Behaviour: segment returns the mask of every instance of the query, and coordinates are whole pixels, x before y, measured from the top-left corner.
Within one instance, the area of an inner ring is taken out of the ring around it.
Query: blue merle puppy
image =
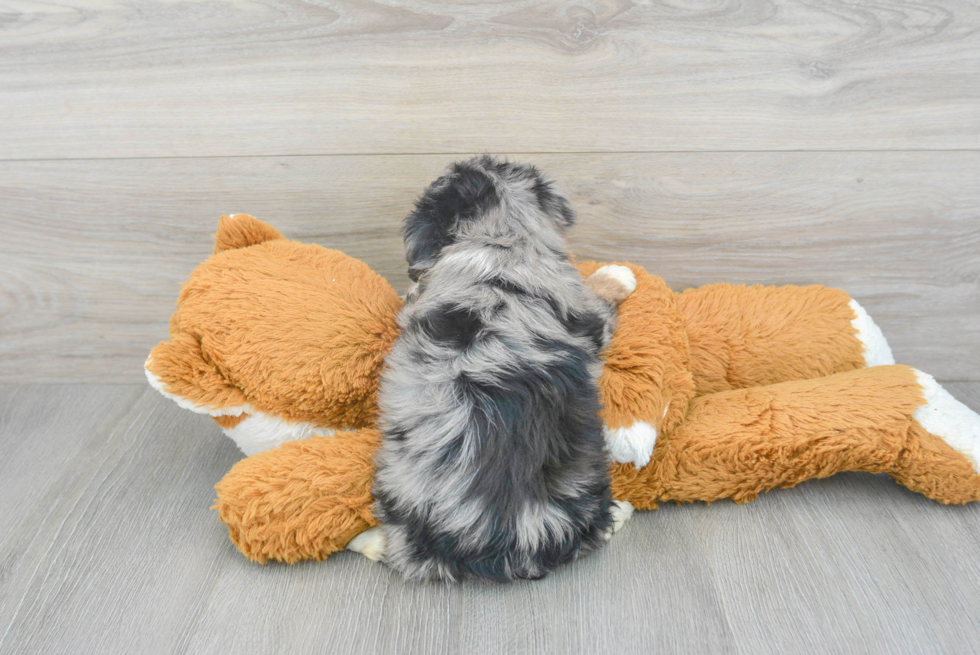
[[[379,398],[384,441],[376,459],[375,512],[382,525],[357,537],[348,547],[389,563],[408,578],[457,580],[468,575],[497,580],[543,577],[554,568],[602,545],[630,516],[632,505],[612,501],[597,387],[602,364],[598,354],[613,334],[617,305],[635,289],[635,278],[627,267],[605,266],[584,282],[570,260],[563,235],[575,219],[567,199],[532,166],[512,164],[484,156],[453,165],[424,192],[403,226],[412,287],[398,319],[402,332],[386,362]]]

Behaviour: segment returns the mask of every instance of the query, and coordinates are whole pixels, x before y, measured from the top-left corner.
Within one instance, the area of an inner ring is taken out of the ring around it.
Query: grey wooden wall
[[[413,198],[450,160],[485,150],[539,163],[569,192],[582,217],[572,240],[579,256],[631,260],[662,276],[676,288],[723,280],[750,283],[821,283],[846,288],[866,306],[891,340],[898,358],[946,380],[980,380],[980,6],[966,1],[849,3],[691,2],[495,2],[453,7],[423,1],[229,2],[175,3],[129,0],[107,3],[7,3],[0,11],[0,382],[140,382],[144,355],[162,337],[182,279],[210,252],[210,235],[221,212],[248,212],[272,222],[288,236],[336,247],[363,259],[402,288],[406,281],[397,229]]]

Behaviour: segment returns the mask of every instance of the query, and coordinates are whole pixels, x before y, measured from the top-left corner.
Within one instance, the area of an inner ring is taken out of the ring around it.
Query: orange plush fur
[[[284,240],[273,227],[241,214],[237,220],[224,216],[219,224],[214,255],[197,268],[183,288],[170,324],[170,339],[153,350],[146,367],[166,391],[210,412],[231,412],[233,417],[222,419],[222,428],[256,411],[332,429],[364,428],[376,423],[376,396],[380,367],[397,334],[396,315],[402,304],[393,288],[364,263],[335,250]]]
[[[749,287],[721,284],[675,293],[658,277],[627,263],[638,279],[636,291],[621,304],[618,330],[603,356],[606,363],[600,386],[606,429],[633,437],[655,432],[656,442],[646,464],[612,463],[614,496],[647,510],[664,501],[751,500],[763,491],[845,471],[887,472],[905,486],[946,504],[980,500],[980,478],[968,456],[922,426],[913,414],[927,403],[917,371],[897,365],[868,368],[853,321],[856,317],[846,293],[823,287]],[[246,215],[221,218],[214,254],[189,277],[172,320],[170,340],[155,347],[145,366],[153,386],[188,408],[211,415],[233,438],[246,428],[273,431],[272,442],[251,446],[256,453],[236,464],[216,488],[218,513],[238,549],[254,561],[322,559],[376,522],[371,513],[372,456],[378,445],[376,394],[380,367],[397,334],[396,315],[402,303],[390,285],[361,262],[336,251],[285,240],[273,227]],[[581,261],[579,268],[586,277],[601,264]]]

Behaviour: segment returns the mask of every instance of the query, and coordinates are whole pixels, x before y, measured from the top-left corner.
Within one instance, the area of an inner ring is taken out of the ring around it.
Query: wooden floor
[[[452,4],[409,0],[207,0],[175,3],[162,0],[11,0],[0,6],[0,450],[0,652],[368,652],[372,653],[613,652],[980,652],[980,507],[940,507],[880,476],[844,475],[771,494],[752,504],[670,507],[637,516],[609,548],[536,584],[409,587],[384,568],[344,553],[320,564],[258,567],[236,553],[210,507],[214,485],[240,456],[208,420],[185,413],[145,387],[141,362],[163,337],[182,281],[211,251],[210,237],[221,213],[246,212],[271,221],[288,237],[317,242],[363,259],[403,290],[407,283],[398,225],[420,190],[454,159],[485,151],[539,164],[568,193],[581,218],[570,239],[579,257],[632,261],[663,277],[676,289],[719,281],[757,284],[822,283],[850,290],[882,327],[900,361],[932,373],[975,409],[980,409],[980,7],[972,0],[841,2],[734,0],[506,0]]]
[[[0,386],[0,429],[6,437],[0,477],[0,643],[1,653],[455,653],[799,653],[970,653],[980,649],[980,505],[949,507],[936,504],[879,475],[847,474],[767,494],[754,503],[672,506],[637,514],[608,547],[539,581],[504,586],[471,582],[453,586],[407,584],[385,567],[346,552],[319,563],[257,566],[235,551],[210,505],[214,484],[241,455],[208,418],[187,413],[142,385],[77,385]],[[980,411],[980,383],[953,383],[950,390]]]

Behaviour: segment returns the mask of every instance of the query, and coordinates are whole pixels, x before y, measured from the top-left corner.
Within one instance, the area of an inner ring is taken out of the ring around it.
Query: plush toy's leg
[[[231,540],[246,557],[261,564],[271,559],[290,563],[310,559],[320,560],[345,547],[375,561],[385,559],[386,535],[372,514],[373,499],[371,494],[374,472],[373,456],[380,444],[380,433],[374,429],[352,432],[342,432],[333,437],[317,437],[288,443],[239,461],[216,486],[218,496],[214,508],[228,528]],[[613,525],[606,536],[607,540],[624,526],[633,513],[633,505],[617,499],[612,508]]]
[[[980,454],[980,416],[951,397],[928,376],[905,366],[880,366],[816,379],[717,393],[694,400],[684,423],[672,433],[660,436],[650,464],[640,470],[628,464],[615,466],[613,484],[615,497],[628,500],[642,510],[664,501],[711,501],[728,497],[738,502],[754,499],[760,492],[846,471],[888,472],[901,483],[942,503],[961,503],[980,499],[980,476],[977,472]]]
[[[677,296],[678,307],[685,316],[691,353],[691,364],[698,395],[794,380],[810,379],[861,368],[895,363],[886,340],[878,327],[859,304],[842,291],[819,286],[798,287],[794,286],[773,287],[714,284],[685,291]]]
[[[217,498],[215,506],[221,519],[228,527],[230,538],[242,553],[252,560],[262,563],[270,559],[292,563],[304,559],[321,559],[345,547],[354,537],[377,524],[371,513],[372,504],[371,487],[374,473],[373,456],[380,442],[380,434],[374,429],[352,432],[342,432],[332,437],[318,437],[285,443],[281,446],[239,461],[216,486]]]
[[[914,411],[908,446],[890,472],[901,483],[911,489],[942,502],[958,504],[980,499],[980,486],[974,473],[980,470],[980,415],[956,399],[944,389],[929,375],[916,370],[915,374],[924,391],[926,404]]]

